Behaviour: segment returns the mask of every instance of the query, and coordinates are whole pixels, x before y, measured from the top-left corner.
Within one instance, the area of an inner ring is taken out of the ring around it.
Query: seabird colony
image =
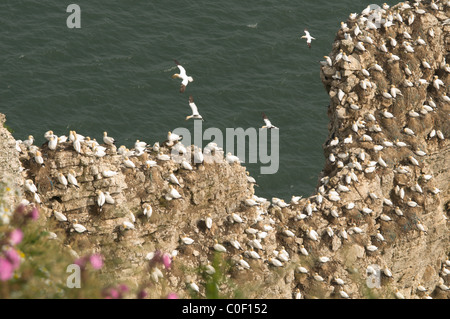
[[[436,119],[436,115],[448,110],[450,100],[447,95],[450,68],[442,55],[439,61],[434,59],[432,46],[442,35],[443,16],[449,11],[449,1],[433,1],[428,4],[403,2],[391,8],[385,4],[378,11],[368,7],[359,14],[353,13],[341,24],[333,52],[321,62],[321,73],[331,97],[330,112],[334,117],[330,131],[331,136],[325,147],[327,162],[315,194],[306,198],[294,195],[289,203],[275,197],[270,200],[253,195],[242,203],[242,211],[223,216],[209,214],[204,218],[207,231],[213,235],[217,219],[225,219],[235,232],[212,242],[210,249],[231,258],[240,272],[253,271],[264,263],[267,267],[282,268],[289,264],[295,265],[296,275],[292,292],[294,298],[314,297],[308,289],[317,283],[330,296],[347,299],[357,295],[354,283],[349,275],[337,267],[343,260],[334,257],[348,241],[361,246],[367,262],[364,277],[377,273],[369,261],[381,267],[381,275],[389,280],[398,275],[388,268],[383,258],[383,252],[393,241],[389,234],[406,226],[420,236],[428,236],[427,219],[420,213],[427,208],[427,198],[439,200],[440,190],[435,186],[431,172],[426,162],[429,150],[437,150],[447,142],[442,124],[448,119]],[[56,136],[51,130],[45,133],[48,148],[44,152],[34,145],[34,137],[17,143],[18,151],[31,153],[38,169],[45,169],[45,155],[49,156],[61,147],[83,155],[99,158],[110,155],[123,157],[119,170],[104,170],[99,174],[104,178],[112,178],[122,170],[146,170],[172,160],[171,156],[164,153],[177,146],[183,152],[182,137],[169,132],[167,139],[161,146],[158,142],[151,146],[137,140],[134,149],[130,150],[123,146],[116,148],[114,139],[105,132],[102,145],[73,131],[67,136]],[[74,169],[54,176],[48,176],[54,186],[77,192],[83,188]],[[168,189],[164,197],[168,201],[184,199],[183,183],[172,170],[167,177]],[[426,287],[422,284],[407,291],[395,290],[392,297],[403,298],[405,293],[426,297],[435,287]],[[89,228],[82,225],[75,219],[69,222],[63,213],[55,211],[54,216],[58,221],[68,223],[75,233],[89,234]],[[96,208],[101,212],[105,205],[114,205],[114,198],[106,199],[106,194],[100,189],[92,194]],[[180,92],[185,92],[187,84],[194,80],[176,60],[180,72],[172,77],[182,79]],[[26,179],[25,190],[40,204],[39,191],[32,179]],[[179,245],[195,245],[196,232],[180,236]],[[418,32],[424,19],[431,15],[438,18],[435,26]],[[449,265],[443,264],[438,289],[449,290],[445,283]],[[143,203],[142,212],[149,219],[159,203]],[[135,229],[135,217],[130,215],[121,227],[125,232]],[[392,189],[379,188],[382,175],[389,175],[392,179]],[[191,279],[185,286],[202,295],[202,289]],[[189,98],[193,116],[186,117],[201,119],[192,97]],[[239,165],[240,161],[228,153],[226,159],[230,165]],[[191,171],[195,168],[188,163],[181,163],[177,169]],[[224,152],[211,142],[205,147],[216,152]],[[275,128],[263,113],[265,128]],[[419,92],[418,97],[409,96],[412,88]],[[194,155],[200,158],[202,152],[195,150]],[[174,248],[172,256],[178,255],[178,249]],[[306,32],[307,41],[314,39]],[[249,186],[256,182],[248,178]],[[423,56],[419,61],[415,56]],[[421,127],[422,122],[429,124]]]

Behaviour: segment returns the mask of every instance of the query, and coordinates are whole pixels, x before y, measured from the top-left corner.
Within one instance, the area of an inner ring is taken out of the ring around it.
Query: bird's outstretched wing
[[[265,123],[268,128],[270,128],[272,125],[270,121],[267,116],[266,116],[264,112],[262,112],[262,116]]]

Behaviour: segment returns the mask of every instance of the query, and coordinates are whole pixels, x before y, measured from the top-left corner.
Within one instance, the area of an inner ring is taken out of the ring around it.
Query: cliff
[[[70,141],[58,144],[56,150],[50,150],[47,143],[36,149],[20,143],[22,153],[15,151],[13,137],[1,126],[2,174],[19,187],[30,178],[38,188],[41,210],[46,219],[43,227],[57,234],[59,240],[79,254],[101,253],[107,262],[102,274],[107,282],[123,281],[138,286],[143,276],[152,276],[145,271],[148,263],[147,254],[158,250],[177,253],[170,272],[164,274],[166,282],[152,285],[151,297],[173,290],[182,297],[190,297],[189,282],[204,283],[200,268],[214,261],[216,239],[227,251],[219,254],[231,264],[225,271],[225,277],[235,282],[247,298],[292,298],[299,291],[302,298],[345,298],[344,290],[350,298],[365,298],[371,295],[382,298],[394,298],[397,290],[406,298],[449,298],[448,278],[442,271],[450,254],[448,221],[450,192],[449,101],[446,96],[449,92],[450,74],[445,61],[449,60],[450,42],[449,7],[441,3],[437,11],[424,1],[416,7],[406,8],[403,3],[386,9],[381,17],[393,23],[373,31],[362,17],[371,18],[375,11],[349,19],[337,33],[328,61],[321,63],[321,79],[330,97],[329,114],[329,138],[323,145],[326,161],[314,195],[287,204],[275,200],[269,201],[254,196],[253,184],[248,181],[245,168],[236,163],[230,165],[219,151],[215,155],[220,161],[193,165],[193,170],[186,170],[173,160],[157,160],[158,151],[149,146],[141,156],[129,156],[135,168],[127,167],[114,146],[106,146],[106,155],[98,157],[86,138],[79,154]],[[63,185],[58,179],[60,172],[66,177],[70,170],[74,171],[79,187]],[[97,206],[98,190],[111,195],[116,203]],[[218,289],[225,296],[232,296],[232,285],[224,283]],[[173,186],[182,197],[170,200],[167,196]],[[38,164],[34,158],[37,150],[41,151],[45,166]],[[64,213],[68,221],[57,221],[53,211]],[[144,215],[145,204],[150,204],[153,211],[150,218]],[[171,171],[178,178],[180,186],[168,181]],[[24,194],[30,202],[37,201],[31,192],[24,190]],[[74,230],[74,224],[82,224],[87,230],[81,233]],[[251,268],[246,270],[239,262],[241,255]],[[229,241],[236,239],[243,249],[234,248]],[[170,147],[161,146],[162,153],[170,155]],[[192,244],[183,243],[184,235],[194,240]],[[209,215],[213,226],[208,229],[205,222]],[[288,261],[283,261],[283,248],[289,254]],[[148,160],[156,160],[157,166],[145,165]],[[435,87],[435,76],[445,84]],[[117,172],[111,177],[105,177],[104,171]],[[273,259],[281,260],[282,266],[274,266]],[[258,253],[260,258],[251,257],[252,251]],[[415,52],[407,52],[408,42]],[[426,288],[426,293],[417,289],[420,285]],[[415,21],[407,21],[413,13]],[[418,42],[419,37],[425,41],[423,45]],[[19,160],[24,170],[20,174]],[[380,49],[384,42],[387,50]]]

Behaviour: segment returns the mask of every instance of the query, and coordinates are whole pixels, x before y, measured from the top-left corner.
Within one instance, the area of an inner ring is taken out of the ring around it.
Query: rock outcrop
[[[101,155],[88,138],[83,143],[79,154],[71,141],[60,143],[55,150],[50,150],[47,143],[38,149],[20,144],[23,152],[16,156],[9,155],[1,176],[19,176],[18,158],[24,168],[23,179],[31,179],[38,188],[41,208],[47,218],[46,227],[79,254],[99,252],[107,259],[104,274],[110,281],[124,281],[136,285],[146,276],[147,254],[156,250],[178,253],[164,284],[154,283],[151,296],[156,297],[167,291],[175,291],[182,297],[190,297],[188,283],[192,280],[198,283],[203,281],[201,267],[211,263],[216,253],[230,262],[231,267],[226,269],[225,277],[238,284],[245,298],[336,298],[399,297],[397,291],[407,298],[449,298],[449,279],[442,271],[449,259],[450,153],[450,103],[448,98],[450,78],[449,60],[450,44],[449,5],[439,3],[437,10],[424,0],[416,6],[406,7],[407,2],[379,11],[370,11],[348,19],[338,32],[328,61],[321,63],[321,78],[330,97],[329,114],[329,138],[323,146],[327,160],[314,195],[301,199],[293,198],[289,204],[275,198],[270,201],[255,196],[252,182],[248,181],[245,168],[236,163],[229,164],[216,149],[216,162],[196,164],[190,171],[173,161],[157,160],[158,151],[150,146],[140,156],[129,156],[135,167],[127,167],[114,146],[106,146],[106,153]],[[60,172],[66,177],[71,169],[75,172],[79,187],[63,184],[58,179]],[[112,196],[116,203],[99,206],[97,200],[99,190]],[[12,150],[13,142],[2,129],[2,149]],[[380,28],[374,30],[369,23],[377,12],[383,17]],[[218,288],[225,295],[232,296],[233,286],[224,284]],[[167,195],[173,186],[182,197],[174,200]],[[38,164],[34,158],[37,150],[42,153],[45,166]],[[153,212],[150,218],[143,214],[145,203],[151,205]],[[68,221],[57,221],[53,211],[64,213]],[[226,247],[226,252],[217,253],[214,247],[216,241]],[[87,230],[80,233],[75,230],[74,224],[84,225]],[[172,171],[181,185],[168,181]],[[191,245],[183,242],[185,235],[195,241]],[[248,262],[250,269],[239,263],[241,257]],[[35,201],[35,196],[26,190],[27,199]],[[161,147],[162,153],[169,155],[170,147]],[[115,176],[105,177],[104,171],[113,171]],[[243,248],[235,248],[232,240],[237,240]],[[210,229],[206,225],[207,216],[213,221]],[[156,162],[157,166],[147,165],[149,160]],[[436,78],[444,83],[437,86]]]

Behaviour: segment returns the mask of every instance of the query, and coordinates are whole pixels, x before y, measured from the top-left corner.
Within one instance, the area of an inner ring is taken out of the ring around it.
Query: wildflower
[[[11,245],[16,245],[20,243],[22,241],[23,237],[23,232],[19,229],[14,229],[10,234],[9,238],[10,240]]]
[[[123,284],[120,284],[122,285],[118,285],[120,286],[118,287],[121,293],[125,293],[129,291],[129,289],[127,285]]]
[[[77,259],[74,261],[74,264],[78,265],[81,269],[84,269],[86,266],[86,262],[87,264],[88,258],[86,257],[82,257]]]
[[[29,214],[28,213],[28,217],[32,219],[33,220],[37,220],[39,217],[39,211],[37,207],[33,207],[33,208]]]
[[[163,262],[165,269],[169,269],[171,265],[172,259],[170,254],[166,253],[164,253],[162,257]]]
[[[12,278],[14,272],[14,268],[10,261],[9,262],[6,258],[0,257],[0,281],[6,281]]]
[[[176,293],[171,292],[171,293],[168,294],[166,298],[167,299],[178,299],[178,297]]]
[[[4,252],[4,254],[5,258],[10,262],[13,268],[14,269],[18,268],[20,264],[20,257],[17,251],[13,249],[10,249]]]
[[[139,291],[137,295],[137,299],[145,299],[147,296],[148,295],[146,291],[145,293],[145,290],[140,290],[142,291]]]
[[[97,270],[102,268],[103,264],[102,256],[99,254],[94,254],[89,257],[89,261],[91,264],[93,268]]]

